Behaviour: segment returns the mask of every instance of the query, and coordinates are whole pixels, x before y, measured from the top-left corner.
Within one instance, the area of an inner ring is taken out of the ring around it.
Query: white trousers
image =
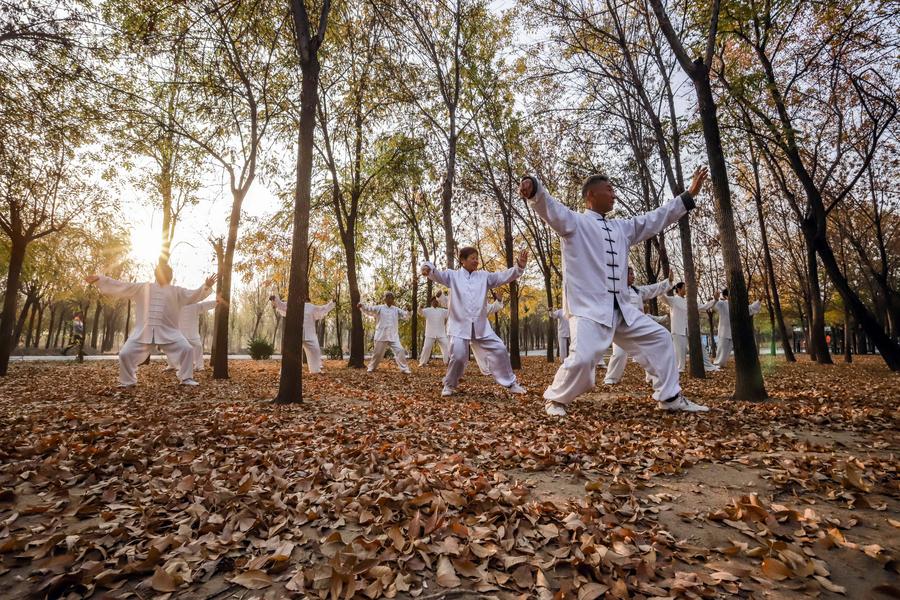
[[[419,362],[420,366],[425,366],[430,360],[435,342],[439,345],[444,365],[448,364],[449,360],[449,350],[450,352],[449,339],[446,335],[441,337],[425,337],[423,346]]]
[[[304,339],[302,345],[308,364],[310,374],[316,374],[321,373],[322,369],[322,356],[317,337],[312,339]]]
[[[468,362],[469,347],[471,346],[476,357],[481,353],[484,364],[482,368],[486,368],[497,383],[505,387],[509,387],[517,381],[511,366],[510,359],[505,346],[495,332],[487,337],[469,340],[451,336],[450,341],[450,357],[447,372],[444,379],[444,385],[452,389],[456,388],[464,372]]]
[[[733,347],[733,343],[731,338],[719,338],[717,352],[714,363],[719,367],[723,368],[726,366],[730,358]]]
[[[372,359],[369,364],[368,371],[371,372],[377,368],[384,356],[388,348],[392,350],[396,364],[400,370],[406,373],[411,373],[408,365],[406,352],[400,342],[382,341],[376,341],[374,346]]]
[[[119,383],[123,385],[134,385],[137,381],[136,372],[137,366],[149,356],[155,346],[159,346],[166,355],[169,363],[177,369],[177,376],[180,381],[193,378],[194,350],[189,341],[182,337],[180,340],[166,344],[144,343],[131,339],[127,340],[118,353],[120,374]]]
[[[599,359],[613,341],[645,368],[651,376],[654,390],[653,399],[664,400],[674,397],[681,392],[674,352],[669,332],[648,316],[642,315],[629,326],[624,321],[619,311],[615,311],[613,327],[607,327],[589,319],[575,316],[570,319],[573,343],[568,357],[559,368],[551,384],[544,393],[544,399],[567,406],[578,396],[593,389],[595,384],[595,368]]]
[[[492,376],[491,362],[490,358],[481,347],[475,344],[470,344],[473,356],[478,367],[483,375],[488,376]]]
[[[204,361],[202,340],[200,338],[192,339],[187,339],[192,348],[192,358],[195,371],[205,369]],[[168,369],[175,370],[177,366],[171,357],[167,356]]]
[[[558,335],[558,340],[559,356],[561,361],[563,361],[567,358],[568,354],[569,346],[569,342],[570,338],[561,336]]]
[[[612,348],[613,350],[606,371],[604,382],[612,384],[618,383],[623,375],[627,364],[628,355],[620,346],[613,344]]]
[[[677,368],[679,372],[684,372],[686,365],[686,359],[688,348],[688,339],[686,335],[677,334],[673,333],[672,336],[676,357]]]

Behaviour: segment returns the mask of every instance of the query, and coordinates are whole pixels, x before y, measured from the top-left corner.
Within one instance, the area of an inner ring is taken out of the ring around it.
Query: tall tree
[[[292,17],[295,46],[301,72],[300,122],[297,141],[297,161],[294,203],[293,233],[287,305],[282,338],[282,362],[276,403],[293,403],[302,401],[302,361],[301,354],[304,313],[307,288],[308,239],[316,115],[318,100],[320,71],[319,52],[324,41],[331,5],[329,0],[324,0],[318,11],[317,25],[314,29],[305,0],[290,0],[290,12]]]
[[[736,367],[736,380],[733,398],[739,400],[764,400],[767,396],[762,375],[749,309],[749,299],[737,239],[726,161],[719,126],[716,101],[712,89],[710,70],[716,49],[721,0],[713,0],[710,6],[707,24],[701,38],[705,40],[703,54],[692,60],[671,21],[662,0],[649,0],[662,32],[682,69],[690,77],[696,94],[716,208],[716,216],[729,294],[731,328]]]

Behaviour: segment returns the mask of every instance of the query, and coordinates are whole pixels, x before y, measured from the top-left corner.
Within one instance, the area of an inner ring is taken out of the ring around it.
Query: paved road
[[[41,361],[48,362],[59,362],[74,361],[76,357],[72,355],[26,356],[17,355],[10,357],[10,361],[29,362],[37,362]],[[117,360],[117,355],[85,355],[85,361],[102,361]],[[229,360],[250,360],[251,356],[244,354],[238,354],[234,355],[229,355]],[[151,360],[165,360],[165,355],[152,355]],[[272,356],[273,359],[280,359],[282,355],[278,354]],[[208,360],[210,355],[205,355]]]

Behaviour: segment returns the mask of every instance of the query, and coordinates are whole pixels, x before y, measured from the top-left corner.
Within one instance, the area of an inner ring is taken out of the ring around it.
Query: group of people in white
[[[629,356],[643,368],[660,410],[702,412],[709,410],[683,397],[678,375],[685,370],[687,350],[687,308],[685,284],[672,279],[636,287],[633,270],[627,264],[629,249],[673,224],[694,207],[694,199],[708,174],[706,168],[696,170],[688,190],[651,212],[626,219],[607,219],[617,197],[609,178],[597,174],[586,179],[581,190],[585,211],[572,210],[552,197],[535,176],[523,177],[519,193],[560,238],[563,270],[562,307],[548,307],[548,316],[557,321],[557,342],[562,363],[543,395],[547,415],[565,416],[567,407],[580,395],[594,389],[597,366],[604,366],[604,354],[613,346],[603,383],[615,386],[621,379]],[[526,394],[513,371],[507,349],[487,318],[504,306],[493,290],[521,278],[528,260],[527,250],[521,250],[512,267],[495,273],[479,269],[478,250],[466,246],[459,251],[459,268],[441,270],[428,260],[421,265],[421,275],[448,289],[437,293],[419,313],[425,320],[425,338],[419,365],[426,366],[437,344],[446,369],[441,396],[455,395],[468,362],[470,348],[482,373],[490,376],[511,394]],[[154,282],[130,283],[95,274],[85,278],[107,296],[134,300],[135,326],[119,353],[120,387],[134,387],[137,367],[157,345],[165,353],[182,386],[197,386],[192,372],[203,367],[202,343],[199,333],[198,317],[224,300],[206,301],[217,278],[209,276],[201,287],[192,290],[173,285],[172,268],[162,261],[156,268]],[[400,340],[399,322],[410,318],[411,312],[396,305],[394,293],[386,292],[380,305],[358,304],[359,310],[375,320],[374,347],[367,371],[376,370],[390,347],[399,371],[411,374],[406,351]],[[303,327],[303,346],[310,373],[320,373],[324,367],[315,324],[331,311],[336,303],[314,304],[306,297]],[[708,371],[725,367],[732,351],[727,289],[698,308],[719,313],[718,351],[713,364],[704,356]],[[645,314],[644,303],[656,297],[669,307],[670,332],[660,324],[667,318]],[[276,294],[269,297],[274,309],[283,316],[288,305]],[[750,315],[760,312],[760,302],[750,305]]]

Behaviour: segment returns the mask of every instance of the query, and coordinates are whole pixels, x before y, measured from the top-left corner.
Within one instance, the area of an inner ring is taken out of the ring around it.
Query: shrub
[[[338,360],[343,359],[343,351],[340,345],[336,345],[327,346],[324,350],[325,354],[329,359]]]
[[[252,359],[259,360],[269,359],[274,351],[274,345],[265,339],[257,337],[249,340],[247,348],[248,352]]]

